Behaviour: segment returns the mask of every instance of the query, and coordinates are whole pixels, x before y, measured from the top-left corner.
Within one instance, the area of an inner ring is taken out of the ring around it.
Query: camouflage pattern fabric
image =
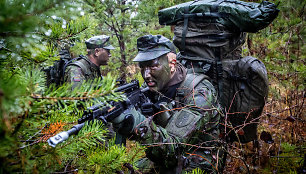
[[[135,130],[135,139],[147,146],[146,156],[154,163],[154,169],[150,169],[148,164],[152,164],[147,160],[141,160],[138,167],[144,172],[171,173],[182,173],[185,171],[191,171],[192,169],[199,168],[208,173],[217,173],[221,170],[223,163],[223,152],[219,141],[219,123],[221,115],[220,114],[221,109],[217,100],[217,94],[212,84],[207,79],[203,79],[191,89],[186,87],[185,82],[191,79],[188,78],[194,78],[193,74],[189,74],[180,86],[177,91],[183,92],[183,96],[176,97],[177,102],[168,102],[167,105],[168,110],[161,111],[170,116],[169,121],[165,124],[158,123],[157,120],[161,120],[160,115],[154,115],[146,119]]]
[[[175,47],[171,41],[167,38],[161,35],[146,35],[137,39],[137,43],[138,53],[134,59],[132,60],[135,62],[139,62],[151,60],[155,59],[170,52],[175,53],[176,53],[176,51]]]
[[[101,72],[99,67],[93,63],[86,57],[82,55],[81,55],[79,59],[76,61],[70,64],[66,67],[64,78],[65,82],[72,83],[73,83],[72,89],[76,88],[77,87],[83,83],[83,82],[88,80],[92,80],[96,78],[102,78]],[[109,123],[104,126],[109,130],[109,131],[107,135],[106,134],[106,139],[111,139],[115,137],[115,133],[114,131],[111,123]]]
[[[100,69],[99,67],[88,60],[89,59],[83,56],[83,58],[76,61],[68,65],[65,71],[64,80],[66,82],[67,82],[73,83],[73,89],[79,85],[80,85],[86,80],[92,80],[96,78],[102,78],[101,74]]]
[[[92,37],[85,41],[85,42],[87,49],[91,49],[100,48],[108,49],[110,50],[115,48],[110,44],[109,38],[110,40],[110,37],[105,35],[99,35],[97,36]]]

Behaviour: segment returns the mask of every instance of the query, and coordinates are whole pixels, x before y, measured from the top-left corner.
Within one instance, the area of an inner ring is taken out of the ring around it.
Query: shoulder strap
[[[185,80],[181,83],[180,87],[177,89],[177,93],[175,99],[175,105],[177,108],[182,106],[181,99],[183,99],[191,91],[204,79],[208,79],[210,78],[206,75],[201,73],[187,73]]]
[[[184,26],[182,34],[181,47],[181,51],[183,55],[185,51],[185,42],[186,36],[188,29],[188,23],[189,17],[186,15],[189,14],[189,6],[186,6],[184,10]]]
[[[191,88],[192,88],[196,87],[199,83],[200,82],[204,79],[206,78],[206,79],[210,78],[206,75],[201,73],[197,73],[193,74],[194,73],[189,73],[188,75],[187,73],[186,80],[184,82],[184,86]]]
[[[68,66],[73,65],[71,66],[76,66],[80,68],[81,68],[81,69],[85,75],[86,77],[90,76],[91,73],[81,61],[77,61],[83,59],[87,61],[87,63],[91,64],[90,63],[89,60],[86,59],[85,56],[81,55],[78,57],[73,59],[68,62],[67,63],[64,67],[64,73],[67,67]]]
[[[180,86],[177,91],[178,97],[185,96],[186,89],[187,90],[193,89],[204,79],[208,79],[210,78],[206,75],[201,73],[188,73],[186,76],[185,80],[184,80]]]

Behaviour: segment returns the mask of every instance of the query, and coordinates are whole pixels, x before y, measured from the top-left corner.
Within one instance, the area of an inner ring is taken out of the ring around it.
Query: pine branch
[[[89,28],[87,27],[84,28],[80,31],[79,31],[76,33],[71,34],[63,37],[61,38],[57,38],[57,41],[65,40],[77,35],[83,32],[87,29]]]
[[[31,12],[33,13],[22,14],[18,15],[20,16],[16,16],[13,18],[6,18],[4,21],[5,24],[12,23],[17,23],[21,21],[23,21],[31,17],[44,13],[49,10],[55,7],[58,2],[55,2],[53,3],[48,4],[45,8],[38,10],[38,9],[35,11]],[[62,2],[61,0],[60,2]]]
[[[86,100],[96,98],[98,96],[102,97],[100,95],[96,95],[87,97],[46,97],[40,96],[42,97],[35,95],[37,94],[31,94],[31,97],[34,99],[41,99],[56,100],[54,101],[59,100]]]

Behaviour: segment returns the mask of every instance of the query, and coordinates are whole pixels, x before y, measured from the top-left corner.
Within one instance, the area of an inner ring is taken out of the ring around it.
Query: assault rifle
[[[148,88],[140,89],[139,85],[139,81],[135,80],[130,83],[123,85],[119,87],[114,91],[119,92],[123,92],[127,99],[123,101],[116,102],[111,100],[109,103],[111,105],[107,105],[104,103],[97,104],[88,108],[84,112],[83,117],[78,120],[78,124],[72,127],[70,130],[62,132],[48,139],[47,143],[48,142],[50,146],[54,147],[58,144],[68,139],[71,135],[75,134],[84,127],[85,122],[90,121],[95,119],[102,120],[105,124],[110,121],[117,117],[132,105],[137,109],[140,108],[142,112],[147,113],[152,112],[150,107],[151,105],[149,100],[143,93],[148,90]],[[122,144],[125,139],[118,134],[117,133],[116,138],[117,144]],[[118,143],[118,136],[120,137]]]

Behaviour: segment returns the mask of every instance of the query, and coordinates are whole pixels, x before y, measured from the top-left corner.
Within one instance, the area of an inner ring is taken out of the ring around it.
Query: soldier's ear
[[[94,55],[97,56],[98,56],[99,50],[100,52],[99,48],[95,48]]]
[[[177,64],[176,59],[176,54],[175,54],[171,52],[167,54],[168,58],[169,65],[171,73],[174,73],[176,69],[176,62]]]

